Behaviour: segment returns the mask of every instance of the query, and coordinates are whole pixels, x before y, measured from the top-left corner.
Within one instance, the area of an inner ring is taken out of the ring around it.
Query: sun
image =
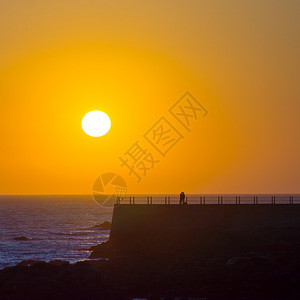
[[[99,137],[104,135],[110,130],[111,124],[110,118],[109,118],[107,114],[101,111],[95,110],[96,111],[91,111],[89,112],[83,117],[82,122],[82,128],[85,133],[90,136],[95,137]]]

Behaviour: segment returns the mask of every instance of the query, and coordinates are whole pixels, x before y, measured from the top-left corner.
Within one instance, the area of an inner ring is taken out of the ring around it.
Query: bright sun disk
[[[95,110],[96,111],[91,111],[89,112],[83,117],[82,122],[82,128],[86,134],[87,134],[93,137],[99,137],[105,135],[109,130],[111,126],[111,122],[110,119],[107,114],[101,111]]]

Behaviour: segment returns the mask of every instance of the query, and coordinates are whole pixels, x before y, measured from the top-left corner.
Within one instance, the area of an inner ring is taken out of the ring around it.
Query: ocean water
[[[105,231],[90,227],[105,221],[111,221],[113,208],[104,208],[98,205],[93,199],[91,195],[83,196],[0,196],[0,269],[9,266],[15,265],[23,260],[30,259],[48,261],[58,259],[74,262],[87,259],[90,253],[89,248],[92,246],[108,240],[109,236],[109,230]],[[15,241],[14,238],[25,235],[30,241]]]

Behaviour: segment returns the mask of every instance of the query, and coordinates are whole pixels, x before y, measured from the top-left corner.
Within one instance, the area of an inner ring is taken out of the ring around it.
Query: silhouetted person
[[[185,204],[185,196],[184,192],[181,192],[180,195],[180,204]]]

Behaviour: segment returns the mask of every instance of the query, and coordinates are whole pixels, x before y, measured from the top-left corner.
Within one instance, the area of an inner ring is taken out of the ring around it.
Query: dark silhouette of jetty
[[[109,241],[92,248],[91,258],[101,258],[106,257],[117,264],[120,278],[127,278],[120,283],[127,285],[128,289],[155,292],[161,296],[168,290],[173,290],[173,295],[206,297],[216,299],[264,299],[268,298],[281,299],[297,299],[300,295],[299,283],[300,279],[299,265],[300,257],[300,206],[294,203],[299,203],[300,197],[296,195],[260,195],[186,196],[187,205],[181,205],[178,196],[141,196],[135,195],[120,200],[114,207],[110,237]]]

